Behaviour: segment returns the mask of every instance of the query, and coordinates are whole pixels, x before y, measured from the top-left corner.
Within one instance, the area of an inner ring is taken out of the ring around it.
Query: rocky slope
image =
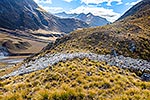
[[[68,14],[64,12],[60,13],[56,13],[55,15],[63,18],[73,18],[78,19],[85,22],[90,26],[94,27],[95,26],[101,26],[106,25],[111,23],[104,18],[97,16],[93,15],[92,13],[84,14],[85,13],[77,14]]]
[[[56,17],[51,14],[50,14],[41,8],[32,0],[1,0],[0,3],[1,7],[0,5],[1,12],[0,10],[0,27],[8,29],[16,30],[15,29],[25,30],[30,29],[35,30],[42,29],[55,31],[64,32],[68,33],[78,28],[88,27],[89,26],[85,23],[81,21],[73,19],[63,19]]]
[[[140,72],[141,74],[148,73],[149,76],[150,72],[150,62],[148,62],[144,60],[137,59],[133,59],[129,57],[117,56],[116,57],[109,55],[99,55],[91,53],[77,53],[67,54],[60,53],[56,54],[52,54],[48,55],[48,54],[42,57],[38,58],[33,61],[33,60],[23,65],[17,70],[9,74],[2,77],[0,78],[7,78],[13,76],[22,75],[28,73],[34,72],[35,71],[44,69],[48,67],[48,66],[52,66],[57,64],[58,63],[62,61],[64,62],[68,60],[72,60],[76,58],[78,58],[82,59],[87,58],[91,60],[102,62],[106,62],[108,65],[112,66],[116,66],[120,68],[127,69],[128,69],[134,72],[138,73]],[[150,77],[147,77],[146,81],[150,81]],[[145,75],[144,79],[146,77]]]

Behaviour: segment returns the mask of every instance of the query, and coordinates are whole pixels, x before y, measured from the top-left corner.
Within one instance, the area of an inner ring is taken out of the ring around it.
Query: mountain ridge
[[[120,17],[117,21],[123,19],[128,16],[131,16],[139,12],[141,8],[142,9],[143,9],[147,6],[149,6],[150,8],[150,0],[142,0],[142,1],[132,7]]]
[[[99,26],[101,26],[106,25],[111,23],[104,18],[97,16],[96,16],[91,13],[83,14],[85,13],[75,14],[77,13],[71,14],[67,14],[66,12],[62,12],[60,13],[56,13],[55,15],[59,17],[66,18],[74,18],[85,22],[92,27]]]

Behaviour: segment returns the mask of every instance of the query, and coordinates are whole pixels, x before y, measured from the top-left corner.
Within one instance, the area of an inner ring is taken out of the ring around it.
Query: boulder
[[[146,73],[144,73],[141,77],[142,80],[145,81],[150,81],[150,74]]]

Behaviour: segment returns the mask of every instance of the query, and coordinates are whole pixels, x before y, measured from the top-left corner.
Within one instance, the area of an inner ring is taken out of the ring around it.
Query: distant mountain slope
[[[17,31],[8,30],[0,28],[0,53],[4,55],[5,56],[17,56],[21,55],[23,56],[27,56],[31,54],[37,53],[38,52],[50,42],[48,41],[47,41],[43,39],[39,39],[38,37],[33,37],[35,36],[30,34],[32,33],[21,31],[19,31],[15,30]]]
[[[117,20],[119,20],[123,19],[129,16],[131,16],[140,11],[143,11],[140,9],[149,8],[150,8],[150,0],[142,0],[142,1],[135,5],[131,8],[124,14]]]
[[[85,13],[77,14],[68,14],[64,12],[55,14],[57,16],[64,18],[73,18],[78,19],[85,22],[91,26],[101,26],[109,24],[111,22],[108,21],[104,18],[97,16],[93,15],[92,13],[84,14]]]
[[[75,18],[73,17],[77,16],[79,15],[75,13],[73,14],[68,14],[65,12],[59,12],[61,13],[56,13],[55,15],[60,17],[63,18]]]
[[[149,4],[145,3],[141,3],[146,1],[142,1],[136,5],[133,8],[136,6],[138,10],[137,9],[136,13],[131,16],[127,16],[124,20],[118,21],[112,24],[101,27],[91,28],[79,30],[73,32],[68,36],[61,38],[63,39],[57,40],[55,44],[50,44],[46,47],[48,51],[46,52],[52,52],[50,53],[57,52],[75,52],[79,51],[88,52],[92,52],[100,54],[105,54],[122,55],[131,57],[136,58],[146,59],[146,60],[150,61],[150,8]]]
[[[63,19],[56,17],[53,15],[48,13],[41,8],[32,0],[0,0],[0,27],[10,29],[14,29],[12,30],[18,29],[22,30],[31,29],[33,30],[44,29],[55,31],[65,32],[68,33],[78,28],[88,27],[89,26],[85,23],[81,21],[73,19]],[[71,27],[70,25],[71,23]]]

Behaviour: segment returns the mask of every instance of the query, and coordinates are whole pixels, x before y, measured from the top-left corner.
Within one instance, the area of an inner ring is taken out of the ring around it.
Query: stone
[[[117,55],[117,54],[116,50],[112,49],[111,52],[111,56],[112,54],[115,58]]]
[[[146,73],[144,73],[141,77],[142,80],[145,81],[150,81],[150,74]]]
[[[129,47],[129,50],[132,52],[136,52],[136,46],[133,42]]]

